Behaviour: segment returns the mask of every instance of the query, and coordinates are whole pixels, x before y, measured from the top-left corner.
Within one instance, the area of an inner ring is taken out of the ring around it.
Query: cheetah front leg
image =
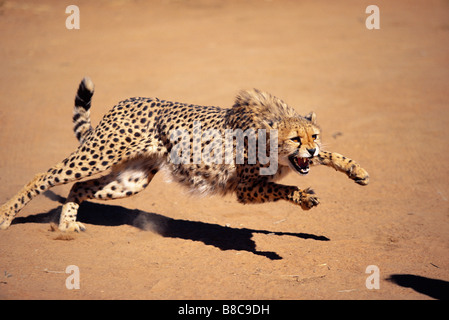
[[[236,191],[239,202],[246,204],[249,203],[260,203],[272,201],[285,200],[300,206],[303,210],[308,210],[319,204],[319,199],[313,190],[309,188],[302,190],[295,186],[288,186],[262,180],[252,185],[245,184],[241,184],[238,186]]]
[[[349,178],[353,180],[357,183],[361,185],[367,185],[369,182],[369,176],[368,172],[364,169],[355,161],[340,154],[331,152],[320,151],[318,155],[312,161],[313,164],[320,164],[332,167],[338,171],[345,173]]]

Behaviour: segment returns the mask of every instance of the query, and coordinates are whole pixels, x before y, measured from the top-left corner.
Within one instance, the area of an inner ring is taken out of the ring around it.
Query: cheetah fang
[[[294,155],[292,155],[288,158],[291,164],[296,171],[301,174],[308,174],[309,170],[309,159],[307,158],[298,157]]]
[[[164,172],[167,178],[185,186],[192,192],[202,194],[220,194],[235,193],[240,204],[252,204],[284,200],[308,210],[320,203],[313,189],[280,184],[276,182],[290,171],[306,175],[312,166],[325,165],[343,173],[360,185],[368,185],[370,176],[358,163],[340,154],[322,150],[321,135],[314,112],[302,116],[280,99],[270,94],[254,89],[239,92],[231,108],[203,106],[142,97],[129,98],[120,102],[109,111],[95,128],[91,126],[90,113],[94,84],[88,77],[81,81],[76,95],[73,115],[74,133],[79,142],[77,149],[43,173],[39,173],[16,194],[0,207],[0,229],[6,229],[20,210],[35,197],[54,186],[74,182],[60,215],[59,227],[61,231],[83,231],[86,227],[76,219],[79,206],[84,201],[90,199],[106,200],[124,198],[137,194],[148,186],[155,175],[160,171]]]

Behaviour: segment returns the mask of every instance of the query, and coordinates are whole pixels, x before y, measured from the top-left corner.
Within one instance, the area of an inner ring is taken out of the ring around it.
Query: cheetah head
[[[321,147],[320,138],[320,130],[316,123],[316,116],[313,112],[304,117],[288,118],[280,123],[278,128],[279,148],[279,162],[281,165],[288,166],[297,173],[304,175],[309,172],[309,164],[313,157],[318,155]]]

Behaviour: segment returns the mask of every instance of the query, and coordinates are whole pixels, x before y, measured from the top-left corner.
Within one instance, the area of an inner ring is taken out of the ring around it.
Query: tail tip
[[[93,92],[94,92],[94,84],[90,77],[86,76],[82,79],[81,85],[82,84],[88,91]]]
[[[79,108],[81,108],[85,110],[89,110],[91,105],[91,99],[94,93],[94,85],[92,81],[89,77],[85,76],[82,80],[78,88],[77,93],[75,99],[75,108],[76,112],[79,112]]]

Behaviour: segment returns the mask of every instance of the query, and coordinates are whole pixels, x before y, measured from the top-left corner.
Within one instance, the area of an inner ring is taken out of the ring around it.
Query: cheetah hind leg
[[[58,230],[70,232],[73,231],[78,232],[87,230],[81,222],[75,220],[76,218],[79,206],[84,200],[95,199],[107,200],[124,198],[136,194],[146,188],[158,170],[150,167],[140,168],[133,165],[127,167],[113,170],[110,174],[97,179],[80,182],[74,184],[65,203],[62,208]]]
[[[45,173],[39,173],[16,194],[0,207],[0,229],[7,229],[10,225],[17,214],[31,199],[53,186],[57,185],[62,183],[56,183],[55,178],[49,173],[52,169]],[[59,169],[60,164],[54,168],[58,169]]]

